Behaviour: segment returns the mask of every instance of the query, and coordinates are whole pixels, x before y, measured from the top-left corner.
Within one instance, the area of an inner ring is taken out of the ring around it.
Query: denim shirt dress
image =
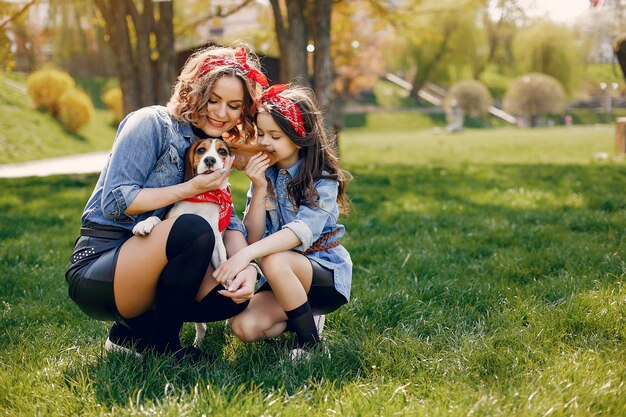
[[[339,209],[337,203],[338,181],[329,179],[319,179],[315,181],[315,189],[319,196],[318,202],[319,207],[309,203],[296,207],[289,198],[287,186],[290,181],[298,175],[302,163],[301,159],[287,169],[279,169],[275,166],[268,168],[266,175],[268,181],[275,190],[275,194],[266,196],[266,228],[263,238],[284,228],[290,229],[300,240],[301,244],[292,250],[305,251],[311,247],[313,243],[326,233],[335,232],[324,244],[332,243],[340,239],[345,234],[345,227],[337,222],[339,214]],[[314,252],[304,255],[333,271],[335,289],[349,301],[350,297],[352,276],[352,261],[349,253],[343,246],[339,245],[328,249]],[[249,206],[253,189],[251,183],[246,206],[246,213]],[[265,278],[260,278],[259,287],[265,282]]]
[[[131,230],[139,222],[151,216],[156,216],[163,219],[169,206],[136,215],[131,215],[124,213],[142,188],[159,188],[179,184],[184,180],[185,152],[195,139],[190,123],[174,119],[163,106],[153,106],[143,108],[129,114],[120,124],[112,150],[98,180],[93,192],[86,205],[81,220],[83,227],[92,224],[117,227]],[[245,228],[232,209],[231,221],[227,228],[240,231],[245,234]]]

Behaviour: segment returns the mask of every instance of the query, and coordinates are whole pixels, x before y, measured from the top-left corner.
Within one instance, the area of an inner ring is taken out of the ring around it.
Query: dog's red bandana
[[[247,62],[247,54],[244,48],[242,47],[235,52],[235,60],[220,56],[210,56],[205,59],[200,68],[197,77],[201,77],[215,67],[220,66],[228,66],[237,68],[243,72],[250,81],[254,81],[264,87],[268,86],[267,78],[260,72],[250,66]]]
[[[229,224],[232,211],[232,201],[231,194],[229,189],[224,190],[218,189],[199,194],[193,197],[185,199],[185,201],[201,203],[215,203],[220,206],[219,213],[218,228],[220,232],[224,231]]]
[[[303,138],[306,134],[302,115],[300,110],[296,103],[287,98],[279,95],[289,87],[285,84],[276,84],[264,91],[260,99],[262,102],[266,102],[279,110],[281,114],[285,117],[298,135]]]

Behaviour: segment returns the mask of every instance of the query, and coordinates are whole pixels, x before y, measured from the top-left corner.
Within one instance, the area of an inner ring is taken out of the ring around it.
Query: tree
[[[559,114],[563,112],[565,103],[565,93],[561,85],[558,80],[551,76],[539,73],[531,73],[522,76],[513,81],[504,98],[504,110],[510,113],[528,116],[530,121],[530,126],[536,126],[538,121],[539,116],[549,113],[554,113]]]
[[[387,49],[388,59],[392,66],[405,71],[412,80],[411,96],[416,98],[419,91],[426,83],[449,71],[451,65],[459,67],[476,65],[475,61],[478,54],[481,61],[486,49],[482,47],[484,36],[477,32],[477,18],[482,6],[482,1],[474,0],[465,0],[462,4],[448,0],[426,0],[412,2],[412,6],[400,15],[400,22],[398,26],[396,40],[392,42],[393,46]]]
[[[173,2],[161,2],[155,3],[151,0],[143,0],[141,8],[132,0],[96,0],[95,3],[106,25],[107,41],[113,52],[114,65],[123,94],[124,112],[128,113],[141,107],[159,103],[163,104],[168,100],[175,77],[176,67],[173,28]]]
[[[329,109],[332,98],[332,66],[330,49],[331,45],[331,24],[332,0],[319,0],[315,1],[299,0],[270,0],[274,17],[274,22],[281,58],[281,78],[285,80],[294,81],[313,87],[321,108],[325,111]],[[314,47],[312,68],[309,69],[307,52],[309,43]],[[327,117],[327,129],[333,125],[332,117]]]
[[[496,65],[502,73],[506,68],[511,68],[514,61],[512,50],[513,40],[519,28],[519,25],[524,23],[527,19],[525,13],[518,0],[486,0],[482,13],[482,24],[487,41],[487,51],[486,58],[483,62],[485,66],[476,69],[474,78],[477,79],[484,70],[486,65],[491,63]]]
[[[12,48],[12,41],[15,41],[16,34],[24,28],[22,21],[26,13],[30,7],[37,3],[37,0],[31,0],[20,6],[15,5],[7,2],[0,2],[0,71],[13,69],[15,64],[14,55]]]
[[[487,114],[492,104],[493,100],[489,91],[481,82],[474,80],[463,80],[453,85],[449,90],[446,99],[446,107],[449,107],[454,100],[465,116],[466,115],[477,117]]]
[[[577,37],[571,29],[551,22],[541,21],[529,27],[520,30],[514,41],[513,48],[515,60],[519,69],[522,73],[537,72],[549,75],[557,79],[569,94],[579,83],[583,61],[582,52],[577,43]]]

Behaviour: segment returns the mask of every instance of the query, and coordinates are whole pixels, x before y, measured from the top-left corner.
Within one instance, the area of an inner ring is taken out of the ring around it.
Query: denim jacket
[[[272,195],[268,195],[266,199],[266,228],[263,238],[282,229],[287,228],[294,232],[302,243],[293,250],[306,251],[318,239],[324,234],[331,232],[336,232],[324,244],[332,243],[338,240],[344,235],[345,227],[337,222],[339,214],[339,209],[337,204],[338,182],[330,179],[318,179],[315,183],[315,188],[319,196],[318,202],[319,208],[312,204],[306,204],[296,207],[289,198],[287,184],[298,175],[302,163],[301,159],[287,169],[279,169],[275,166],[268,168],[266,176],[270,185],[276,192]],[[343,246],[339,245],[329,249],[313,252],[305,255],[323,266],[333,271],[336,290],[349,300],[350,296],[352,276],[352,263],[349,253]],[[250,202],[253,189],[252,184],[247,196],[246,212]],[[263,285],[264,277],[258,284]]]
[[[178,184],[184,181],[184,160],[186,151],[194,139],[190,123],[174,119],[163,106],[153,106],[140,109],[128,115],[119,126],[113,148],[96,184],[94,190],[85,207],[81,220],[83,226],[94,224],[119,227],[130,230],[139,222],[151,216],[156,216],[162,219],[167,212],[168,206],[137,215],[131,215],[124,213],[142,188],[160,188]],[[229,228],[245,232],[243,225],[233,211]]]

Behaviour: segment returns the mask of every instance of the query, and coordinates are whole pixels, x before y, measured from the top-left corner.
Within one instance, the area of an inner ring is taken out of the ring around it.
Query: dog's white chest
[[[208,202],[200,202],[180,201],[176,203],[168,213],[167,217],[175,217],[185,213],[196,214],[206,219],[210,223],[218,222],[220,208],[219,204]]]

